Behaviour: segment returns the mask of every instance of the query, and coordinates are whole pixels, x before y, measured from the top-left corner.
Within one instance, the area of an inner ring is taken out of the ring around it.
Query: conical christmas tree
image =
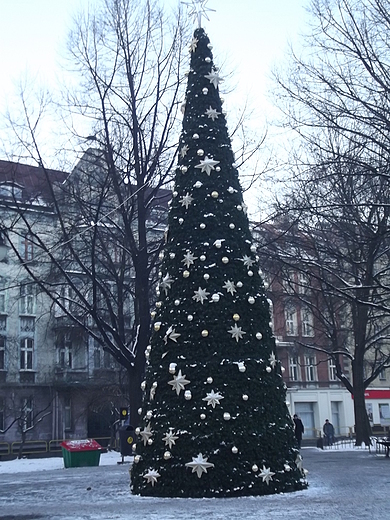
[[[159,293],[151,342],[147,350],[148,365],[143,386],[145,395],[131,476],[133,493],[151,496],[184,497],[218,497],[268,494],[298,490],[306,487],[302,461],[295,443],[292,421],[287,409],[280,363],[275,356],[275,343],[269,323],[269,310],[256,258],[218,88],[221,79],[214,64],[209,40],[203,29],[195,30],[191,46],[191,60],[174,192],[169,215],[169,228],[161,266]]]

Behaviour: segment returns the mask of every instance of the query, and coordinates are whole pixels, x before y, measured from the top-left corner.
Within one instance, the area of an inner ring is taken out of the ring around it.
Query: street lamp
[[[0,262],[4,260],[6,257],[8,252],[9,246],[6,245],[4,241],[3,235],[0,232]]]

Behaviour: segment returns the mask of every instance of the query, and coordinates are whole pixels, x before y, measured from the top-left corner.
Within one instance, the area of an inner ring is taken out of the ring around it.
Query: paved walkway
[[[390,516],[390,459],[361,450],[351,451],[322,451],[315,448],[303,448],[302,452],[305,468],[309,470],[308,478],[310,486],[308,490],[280,495],[231,499],[154,499],[131,496],[129,490],[128,465],[104,466],[93,468],[71,468],[64,470],[17,474],[0,474],[0,520],[127,520],[132,518],[139,520],[199,520],[203,519],[212,520],[261,520],[310,520],[321,518],[336,520],[387,520]]]

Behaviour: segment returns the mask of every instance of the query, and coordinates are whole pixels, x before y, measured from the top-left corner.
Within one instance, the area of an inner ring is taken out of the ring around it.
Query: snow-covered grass
[[[0,473],[19,473],[37,471],[57,470],[64,469],[63,457],[49,457],[47,458],[37,458],[33,459],[25,458],[8,461],[0,461]],[[115,465],[123,460],[121,456],[118,452],[110,451],[112,452],[102,453],[100,457],[100,466],[111,465]],[[125,457],[125,462],[128,462],[133,458]]]

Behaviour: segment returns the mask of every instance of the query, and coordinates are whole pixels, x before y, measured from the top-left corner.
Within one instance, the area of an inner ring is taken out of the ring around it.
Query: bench
[[[389,457],[390,447],[390,440],[388,439],[377,439],[376,443],[384,447],[385,449],[385,456],[388,457]]]

